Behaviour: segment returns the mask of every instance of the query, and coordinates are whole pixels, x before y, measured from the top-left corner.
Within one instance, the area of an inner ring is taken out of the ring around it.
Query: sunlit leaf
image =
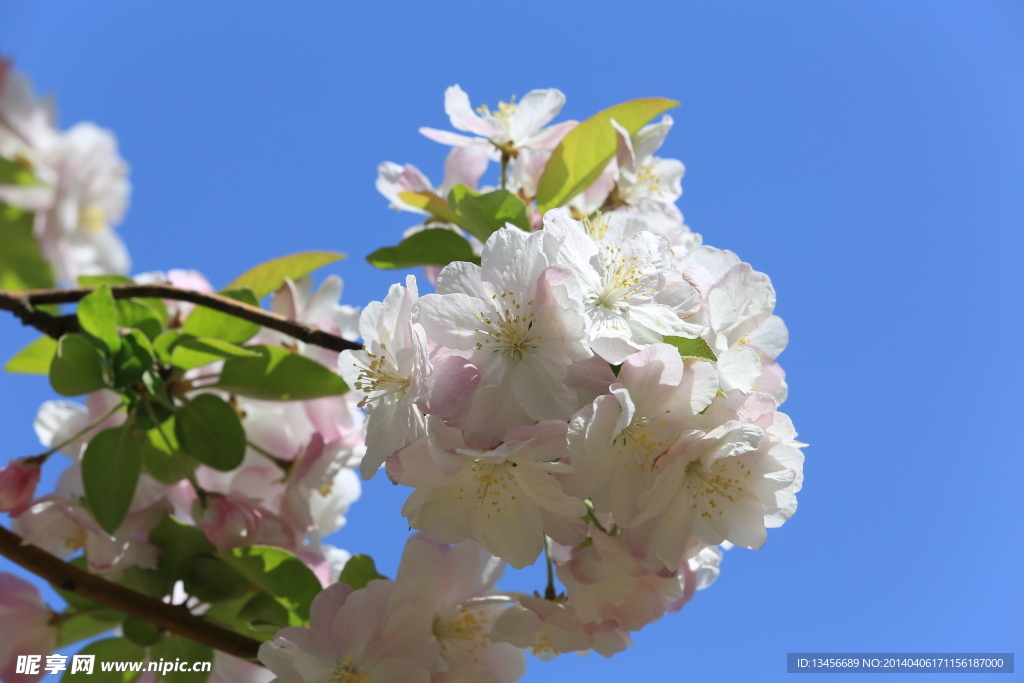
[[[286,278],[296,280],[324,266],[344,258],[344,254],[331,251],[312,251],[298,253],[274,259],[254,267],[242,274],[229,285],[227,289],[249,288],[259,299],[282,287]]]
[[[561,205],[591,185],[600,175],[615,154],[617,143],[616,133],[610,122],[612,118],[632,135],[656,116],[678,105],[677,101],[661,98],[645,98],[626,102],[609,108],[584,121],[566,135],[553,152],[538,183],[537,199],[540,210],[544,212]]]
[[[431,228],[413,234],[406,238],[397,246],[381,248],[367,256],[367,261],[376,267],[384,269],[400,269],[426,265],[443,267],[454,261],[468,261],[479,264],[479,258],[475,255],[466,239],[451,231],[441,228]]]

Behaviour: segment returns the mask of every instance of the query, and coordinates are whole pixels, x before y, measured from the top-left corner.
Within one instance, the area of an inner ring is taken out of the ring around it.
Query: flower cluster
[[[86,399],[47,401],[34,426],[47,451],[0,468],[0,507],[23,540],[100,576],[261,640],[259,666],[218,653],[210,681],[309,683],[512,683],[524,674],[526,651],[544,660],[568,652],[614,654],[631,645],[631,634],[679,609],[717,578],[725,547],[757,548],[795,512],[804,461],[791,420],[778,409],[789,391],[777,357],[789,342],[771,281],[733,253],[705,245],[676,208],[684,169],[679,161],[656,156],[673,124],[667,99],[626,102],[583,122],[553,123],[566,99],[552,88],[475,111],[458,85],[445,91],[445,109],[456,132],[422,128],[424,136],[451,147],[440,187],[413,166],[386,162],[378,168],[377,187],[393,207],[423,215],[401,242],[367,257],[380,268],[424,267],[427,292],[412,274],[361,310],[339,304],[343,283],[332,275],[315,287],[309,273],[333,259],[328,251],[297,254],[255,267],[219,293],[198,272],[174,270],[126,277],[128,254],[110,229],[124,212],[130,187],[112,135],[88,123],[58,132],[50,104],[36,99],[26,79],[0,62],[0,209],[34,215],[30,233],[61,281],[93,288],[78,302],[74,329],[15,357],[30,372],[48,373],[57,393]],[[330,545],[366,480],[379,475],[412,490],[400,512],[413,530],[394,581],[379,575],[371,560]],[[0,648],[0,679],[11,680],[15,656],[65,641],[68,621],[103,607],[74,601],[61,615],[44,606],[34,586],[0,573],[0,622],[24,623]],[[180,642],[115,615],[88,635],[119,626],[124,637],[111,646],[151,659]],[[549,583],[534,594],[501,591],[496,585],[507,565],[522,570],[544,556]],[[40,468],[57,452],[68,456],[54,492],[37,496]],[[300,340],[299,328],[332,336],[330,349]],[[257,310],[268,294],[271,312]]]
[[[421,296],[413,276],[365,309],[359,321],[365,349],[340,355],[341,370],[369,415],[362,474],[367,479],[382,467],[393,482],[413,489],[401,512],[421,535],[412,543],[472,544],[519,569],[534,563],[545,550],[565,591],[549,586],[543,596],[508,594],[496,617],[472,622],[489,633],[488,645],[510,644],[546,658],[563,652],[594,650],[608,656],[630,645],[630,633],[679,608],[717,576],[722,545],[759,548],[770,529],[792,516],[802,481],[802,457],[791,421],[777,409],[787,393],[783,372],[774,360],[787,344],[786,327],[774,312],[775,293],[768,278],[728,251],[707,247],[686,227],[673,203],[679,195],[682,163],[653,156],[673,123],[668,116],[631,134],[615,122],[616,154],[591,185],[563,206],[531,219],[530,230],[511,224],[495,229],[479,247],[480,265],[459,260],[428,274],[437,291]],[[286,680],[362,680],[359,676],[416,680],[444,674],[454,680],[505,680],[509,670],[487,666],[490,677],[463,677],[444,644],[443,608],[426,606],[419,637],[412,617],[389,623],[386,615],[413,609],[404,595],[402,569],[396,583],[373,582],[359,591],[337,588],[320,598],[326,613],[312,633],[289,629],[264,648],[263,660]],[[473,113],[465,94],[456,85],[446,92],[446,109],[454,127],[479,137],[423,129],[424,135],[455,147],[448,160],[448,173],[472,163],[473,189],[481,176],[480,158],[502,162],[502,183],[530,209],[552,148],[575,124],[545,127],[565,101],[558,90],[533,91],[519,103]],[[433,192],[415,167],[382,164],[377,188],[401,207],[402,192]],[[370,640],[352,641],[356,604],[373,600],[380,623]],[[429,213],[426,228],[445,219]]]

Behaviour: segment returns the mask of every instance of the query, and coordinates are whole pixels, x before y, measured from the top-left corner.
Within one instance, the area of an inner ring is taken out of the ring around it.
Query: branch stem
[[[155,598],[137,592],[82,570],[33,545],[26,545],[23,538],[0,525],[0,554],[63,590],[76,594],[155,625],[159,628],[237,657],[252,660],[256,658],[260,642],[191,614],[185,607],[167,604]]]
[[[362,349],[361,345],[312,326],[297,322],[272,312],[224,296],[183,289],[165,284],[134,284],[130,285],[113,285],[110,289],[115,299],[144,298],[155,298],[184,301],[222,312],[283,333],[300,341],[336,351]],[[52,337],[58,338],[63,334],[80,330],[75,315],[53,316],[34,308],[40,305],[78,302],[92,292],[94,288],[75,288],[19,291],[0,291],[0,309],[12,312],[25,324],[30,325]]]

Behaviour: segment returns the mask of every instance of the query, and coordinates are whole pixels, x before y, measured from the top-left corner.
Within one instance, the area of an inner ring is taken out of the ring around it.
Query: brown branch
[[[337,351],[362,349],[361,345],[312,326],[297,322],[277,314],[224,296],[183,289],[164,284],[139,284],[135,285],[116,285],[109,287],[115,299],[138,298],[155,298],[185,301],[225,313],[283,333],[306,343]],[[0,291],[0,310],[12,311],[25,324],[30,325],[54,338],[58,338],[65,333],[77,331],[78,325],[76,316],[52,316],[34,307],[40,305],[78,302],[92,292],[93,288],[10,291]]]
[[[0,554],[36,575],[41,577],[63,590],[70,592],[151,623],[162,629],[234,656],[246,659],[256,659],[260,642],[191,614],[184,606],[171,605],[84,571],[35,546],[24,544],[23,538],[0,525]]]

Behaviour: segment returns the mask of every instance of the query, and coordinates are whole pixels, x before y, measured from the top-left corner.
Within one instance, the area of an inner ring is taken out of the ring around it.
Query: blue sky
[[[344,277],[346,304],[380,299],[399,274],[372,270],[362,258],[417,221],[389,210],[372,185],[380,161],[413,162],[439,183],[445,149],[417,134],[418,126],[445,127],[443,88],[458,82],[478,105],[542,87],[560,87],[569,98],[562,117],[582,119],[614,103],[641,96],[666,96],[682,101],[663,153],[687,165],[681,209],[708,244],[732,250],[772,278],[792,342],[780,360],[789,375],[790,398],[784,406],[807,443],[806,479],[798,513],[758,551],[729,550],[718,583],[676,614],[636,634],[636,647],[614,658],[565,656],[549,664],[532,661],[525,680],[782,680],[787,652],[1012,652],[1024,643],[1024,545],[1020,413],[1024,198],[1024,6],[1010,2],[846,2],[452,3],[152,3],[13,0],[0,6],[0,45],[44,92],[56,93],[64,126],[89,119],[116,131],[134,183],[132,206],[121,229],[139,272],[176,267],[200,269],[221,286],[258,261],[304,249],[341,249],[351,257],[327,270]],[[371,483],[335,541],[351,551],[374,554],[384,572],[393,574],[407,528],[397,511],[406,493],[379,479]],[[52,397],[44,379],[7,375],[0,378],[0,415],[6,458],[40,451],[30,425],[38,404]],[[0,356],[8,357],[35,336],[10,319],[0,322]],[[506,585],[540,588],[541,575],[526,573]]]

